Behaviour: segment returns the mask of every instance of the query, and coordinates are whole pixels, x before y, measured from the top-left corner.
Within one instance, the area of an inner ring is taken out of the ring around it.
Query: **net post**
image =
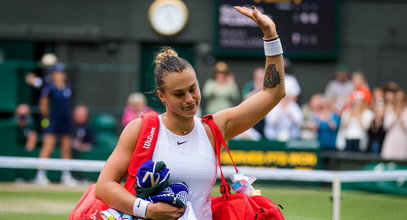
[[[340,220],[340,207],[341,189],[341,182],[339,174],[335,174],[334,177],[332,184],[332,206],[332,220]]]

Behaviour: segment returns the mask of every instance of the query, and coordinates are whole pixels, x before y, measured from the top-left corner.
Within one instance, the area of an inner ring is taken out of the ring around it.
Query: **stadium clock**
[[[182,0],[155,0],[149,8],[148,13],[148,17],[151,27],[158,33],[165,36],[171,36],[176,34],[183,30],[187,23],[189,14],[188,9],[185,4]]]

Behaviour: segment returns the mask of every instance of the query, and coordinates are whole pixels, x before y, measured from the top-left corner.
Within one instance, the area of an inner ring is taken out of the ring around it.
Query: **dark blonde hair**
[[[383,91],[386,92],[391,91],[389,92],[394,92],[394,93],[398,91],[400,89],[397,83],[395,82],[391,82],[393,81],[389,82],[383,87]]]
[[[213,73],[212,77],[215,79],[216,74],[221,73],[223,73],[227,75],[230,73],[229,67],[227,63],[223,61],[219,61],[214,65],[213,69]]]
[[[170,47],[162,47],[160,51],[156,54],[154,62],[155,65],[154,72],[156,84],[156,89],[162,91],[162,87],[164,83],[163,78],[166,74],[174,72],[178,72],[177,73],[181,72],[188,67],[192,67],[190,63],[184,59],[179,57],[177,53],[177,52]]]

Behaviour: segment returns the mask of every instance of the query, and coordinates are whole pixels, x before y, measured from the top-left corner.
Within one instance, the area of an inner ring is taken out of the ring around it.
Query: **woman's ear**
[[[156,91],[158,97],[163,104],[165,105],[165,98],[163,94],[160,90],[159,90]]]

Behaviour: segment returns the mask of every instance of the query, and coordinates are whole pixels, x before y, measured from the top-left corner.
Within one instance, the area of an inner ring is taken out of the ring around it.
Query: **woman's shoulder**
[[[129,122],[124,128],[121,136],[125,136],[129,135],[130,136],[134,136],[138,137],[138,132],[139,134],[142,125],[142,121],[140,117]]]
[[[139,118],[133,120],[126,125],[122,131],[118,142],[117,147],[126,151],[127,152],[133,152],[135,146],[137,142],[140,131],[142,124],[142,120]]]

